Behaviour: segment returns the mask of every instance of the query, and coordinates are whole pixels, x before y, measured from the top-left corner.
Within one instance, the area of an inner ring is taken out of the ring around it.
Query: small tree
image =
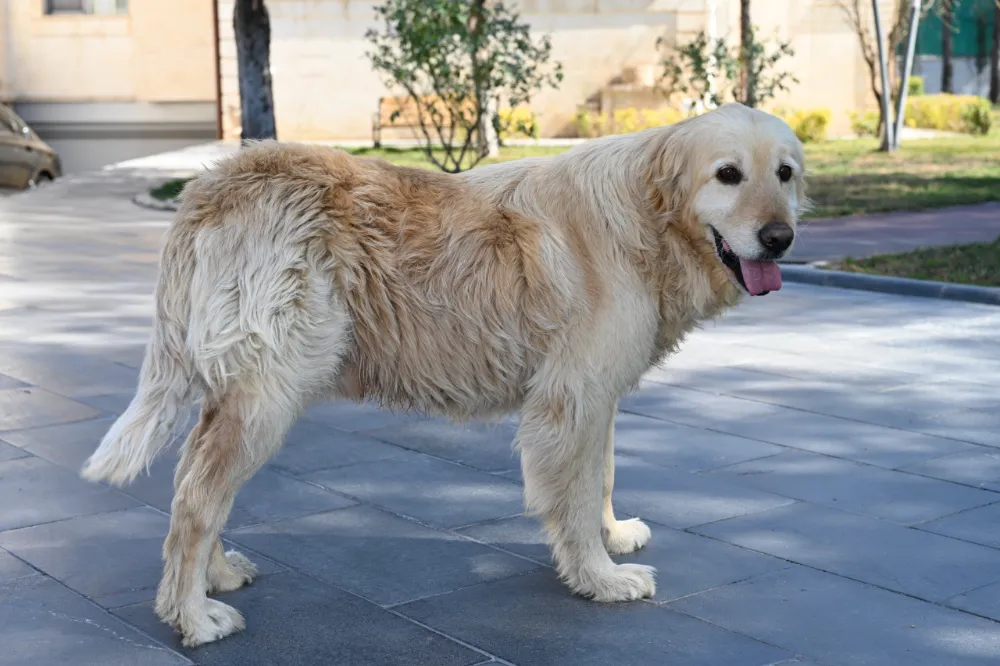
[[[741,73],[740,88],[746,105],[752,108],[756,106],[757,101],[755,95],[756,87],[754,76],[753,50],[755,45],[751,16],[751,0],[741,0],[740,5],[740,57]]]
[[[941,91],[945,93],[953,93],[953,43],[954,15],[958,0],[941,0],[941,8],[940,13],[942,24],[941,62],[942,68]]]
[[[994,104],[1000,103],[1000,0],[996,0],[993,10],[993,39],[989,56],[990,64],[990,72],[989,97],[990,101]]]
[[[770,101],[780,92],[789,90],[789,84],[799,82],[790,72],[779,69],[778,65],[784,58],[793,56],[794,52],[789,43],[776,40],[773,45],[756,37],[756,28],[751,25],[746,49],[742,44],[730,48],[724,39],[709,40],[704,32],[699,32],[691,42],[669,51],[663,62],[663,82],[668,93],[680,93],[707,100],[713,106],[719,106],[730,100],[750,106],[756,106]],[[662,39],[657,43],[662,47],[664,43]]]
[[[835,0],[846,20],[858,38],[861,50],[868,72],[869,86],[880,108],[882,99],[880,71],[880,64],[871,0]],[[899,74],[895,54],[899,53],[901,46],[909,35],[912,15],[913,0],[894,0],[890,13],[882,19],[888,19],[888,32],[886,38],[885,52],[889,54],[886,60],[890,90],[899,90]],[[921,8],[917,19],[922,18],[935,4],[931,1],[919,4]],[[885,119],[880,114],[879,132],[881,132]]]
[[[375,11],[382,24],[379,30],[370,30],[365,34],[372,47],[367,54],[374,69],[382,75],[388,88],[403,91],[417,119],[416,135],[426,156],[442,171],[457,172],[473,167],[489,153],[490,131],[504,132],[511,121],[501,122],[495,111],[503,105],[513,108],[528,103],[536,92],[546,87],[557,87],[563,76],[560,63],[551,63],[551,45],[547,36],[533,41],[528,24],[502,3],[486,3],[482,0],[385,0]]]
[[[238,73],[241,110],[241,141],[276,138],[276,131],[269,57],[270,43],[270,25],[269,16],[264,0],[236,0],[234,7],[233,23],[237,54]]]

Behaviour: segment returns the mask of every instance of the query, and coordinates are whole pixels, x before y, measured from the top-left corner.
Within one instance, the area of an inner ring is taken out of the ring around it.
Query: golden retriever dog
[[[247,147],[189,183],[162,252],[154,324],[135,397],[82,468],[84,478],[119,485],[132,481],[170,440],[181,415],[200,397],[200,419],[182,447],[155,610],[191,646],[216,640],[245,627],[239,611],[206,595],[239,588],[254,579],[256,567],[238,552],[224,552],[219,535],[239,488],[278,450],[288,429],[309,404],[339,397],[467,420],[520,412],[518,436],[526,508],[543,521],[560,577],[573,592],[601,602],[633,600],[654,595],[654,569],[610,558],[644,547],[651,532],[639,519],[618,520],[613,509],[613,425],[619,397],[637,386],[644,373],[677,349],[686,333],[742,299],[781,288],[778,260],[789,250],[805,203],[803,148],[785,122],[763,112],[731,104],[676,125],[590,141],[557,156],[497,164],[454,175],[398,166],[324,147],[264,142]]]

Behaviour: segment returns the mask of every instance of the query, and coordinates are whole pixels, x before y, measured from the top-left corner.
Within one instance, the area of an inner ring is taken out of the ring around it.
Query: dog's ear
[[[691,187],[690,158],[690,128],[687,120],[664,128],[653,134],[653,140],[648,144],[646,181],[652,207],[658,213],[680,213],[686,201]]]

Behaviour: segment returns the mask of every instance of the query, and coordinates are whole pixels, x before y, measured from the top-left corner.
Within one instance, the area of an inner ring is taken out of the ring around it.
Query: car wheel
[[[49,174],[45,173],[41,173],[28,181],[28,189],[34,189],[40,185],[47,183],[52,182],[53,178]]]

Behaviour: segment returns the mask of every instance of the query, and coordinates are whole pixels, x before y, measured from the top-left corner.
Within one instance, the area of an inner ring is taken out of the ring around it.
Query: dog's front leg
[[[518,435],[528,511],[543,519],[559,575],[575,593],[604,602],[632,600],[653,596],[655,592],[654,568],[642,565],[613,563],[602,540],[602,518],[604,511],[604,471],[606,438],[614,418],[615,400],[603,401],[599,406],[585,405],[582,400],[564,394],[531,399],[525,406]]]
[[[651,537],[650,528],[637,517],[625,520],[617,520],[614,513],[612,501],[615,473],[614,448],[614,415],[617,411],[617,400],[608,425],[604,449],[603,504],[602,525],[602,534],[607,551],[613,555],[621,555],[631,553],[644,547]]]

